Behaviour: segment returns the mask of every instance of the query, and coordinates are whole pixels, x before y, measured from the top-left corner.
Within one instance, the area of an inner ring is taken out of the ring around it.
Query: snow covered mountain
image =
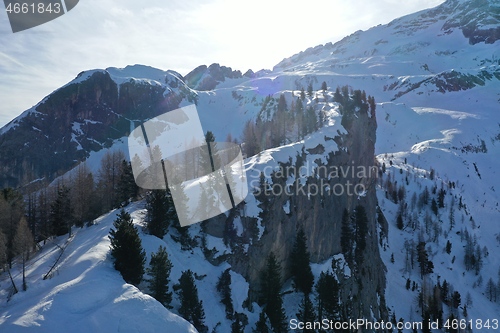
[[[97,220],[94,227],[78,231],[71,240],[64,237],[49,242],[37,256],[32,259],[27,269],[30,287],[26,293],[18,294],[7,303],[8,277],[6,273],[2,275],[0,281],[2,288],[2,299],[0,323],[3,332],[35,331],[40,332],[121,332],[125,331],[158,332],[167,327],[169,332],[196,332],[195,328],[183,319],[171,313],[153,298],[144,294],[134,286],[124,283],[119,273],[114,269],[109,257],[109,246],[108,233],[118,212],[112,212]],[[47,280],[42,279],[61,255],[60,261]],[[127,208],[135,216],[141,213],[141,208],[136,205]],[[147,249],[156,251],[154,236]],[[14,279],[18,278],[14,272]]]
[[[489,278],[497,285],[495,295],[500,295],[500,258],[496,250],[500,245],[499,171],[500,141],[500,0],[448,0],[440,6],[403,17],[365,31],[358,31],[336,43],[317,46],[283,60],[271,71],[241,73],[219,65],[201,66],[184,77],[173,71],[163,71],[140,65],[84,72],[0,130],[0,186],[25,186],[42,179],[48,182],[63,174],[86,158],[96,166],[103,148],[123,145],[125,136],[138,122],[187,104],[196,103],[204,131],[211,130],[220,141],[228,135],[241,139],[246,122],[271,117],[282,93],[289,105],[299,97],[301,89],[312,85],[313,93],[305,97],[304,104],[328,115],[329,122],[302,140],[289,139],[286,145],[267,150],[246,160],[248,173],[257,172],[269,166],[276,170],[280,163],[296,163],[301,153],[313,168],[336,152],[371,157],[359,147],[369,147],[368,138],[358,131],[350,143],[330,139],[350,132],[341,124],[341,115],[334,97],[335,87],[348,85],[375,97],[377,130],[374,148],[382,173],[368,196],[329,202],[326,207],[351,207],[360,202],[371,207],[373,255],[371,269],[378,267],[380,293],[386,300],[375,300],[377,285],[369,285],[366,302],[374,305],[372,319],[390,319],[419,322],[426,319],[426,312],[439,293],[438,311],[444,321],[449,317],[471,320],[473,332],[481,331],[476,324],[500,318],[500,306],[486,289]],[[103,308],[112,317],[120,315],[122,307],[132,312],[122,327],[133,327],[135,303],[158,325],[178,325],[179,332],[194,329],[130,285],[125,285],[111,267],[105,239],[115,213],[111,213],[96,226],[79,231],[67,248],[68,259],[60,265],[60,274],[45,282],[39,278],[51,261],[37,258],[52,258],[58,250],[50,246],[33,259],[31,289],[15,296],[0,308],[0,325],[11,331],[27,326],[45,331],[57,330],[60,317],[69,315],[86,325],[101,321]],[[207,277],[198,281],[207,313],[207,325],[219,332],[230,332],[230,321],[224,318],[224,308],[214,297],[216,280],[224,269],[232,266],[233,300],[237,311],[248,315],[245,332],[250,332],[259,316],[259,306],[247,307],[259,271],[257,263],[270,250],[280,253],[284,263],[295,225],[301,220],[306,226],[316,279],[321,271],[331,269],[331,257],[342,258],[338,243],[341,212],[332,209],[324,215],[307,216],[324,202],[320,200],[308,206],[305,199],[297,199],[298,214],[293,215],[294,204],[283,196],[277,200],[272,209],[276,223],[266,226],[257,223],[257,234],[264,239],[257,248],[249,230],[250,222],[259,219],[258,201],[250,193],[244,215],[232,220],[239,238],[247,237],[248,261],[240,261],[233,249],[224,245],[219,225],[227,216],[209,222],[206,248],[216,248],[211,265],[199,248],[185,252],[167,236],[165,241],[175,257],[173,281],[187,268]],[[285,305],[288,318],[295,318],[300,298],[288,282],[285,286]],[[102,296],[81,279],[103,276],[109,285]],[[417,258],[424,250],[434,267],[431,273],[421,273]],[[156,250],[161,241],[145,234],[141,236],[149,253]],[[142,221],[140,203],[129,208],[140,225]],[[461,295],[460,305],[450,302],[455,290]],[[480,263],[480,269],[470,269],[471,247],[473,260]],[[383,216],[389,227],[374,224],[378,216]],[[317,230],[328,221],[336,221],[336,227]],[[88,305],[72,302],[80,293]],[[298,178],[304,180],[315,173],[310,170]],[[199,231],[195,226],[189,232],[195,238]],[[327,83],[327,92],[320,89],[321,82]],[[4,273],[1,287],[9,283]],[[290,227],[279,221],[289,218]],[[445,280],[449,288],[445,293],[442,287]],[[276,105],[269,102],[268,96],[275,98]]]

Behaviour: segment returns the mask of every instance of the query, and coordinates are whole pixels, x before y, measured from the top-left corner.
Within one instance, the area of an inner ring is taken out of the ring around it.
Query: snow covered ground
[[[51,278],[43,280],[43,276],[47,273],[61,252],[57,244],[61,246],[67,242],[67,236],[62,236],[53,240],[54,244],[48,243],[43,250],[31,259],[27,272],[28,290],[13,295],[8,303],[6,297],[1,297],[0,314],[0,326],[2,332],[154,332],[164,331],[167,326],[169,332],[177,333],[186,332],[196,332],[195,328],[183,319],[169,311],[154,299],[133,286],[125,283],[118,272],[114,268],[110,257],[108,233],[118,212],[114,211],[99,218],[93,227],[73,230],[77,233],[70,239],[58,265]],[[1,274],[0,286],[4,296],[10,284],[7,274]],[[131,212],[136,220],[142,210],[139,210],[141,202],[128,206],[127,211]],[[17,287],[21,288],[20,266],[16,265],[13,270]],[[144,244],[148,252],[156,251],[158,243],[151,240]]]
[[[383,103],[378,106],[378,126],[377,149],[379,163],[386,163],[387,171],[382,183],[389,179],[398,186],[405,185],[406,204],[412,208],[411,198],[414,192],[417,196],[427,187],[431,192],[433,187],[446,189],[445,207],[440,209],[437,216],[432,213],[429,205],[421,210],[417,207],[408,210],[403,231],[397,228],[396,221],[400,207],[385,196],[385,188],[381,185],[378,192],[379,203],[390,225],[388,241],[381,252],[388,271],[387,302],[398,318],[408,321],[421,320],[418,303],[418,294],[424,287],[416,261],[414,269],[406,269],[406,255],[405,242],[414,242],[415,246],[420,239],[426,241],[430,259],[434,264],[434,272],[425,279],[428,287],[446,280],[461,295],[460,318],[464,319],[463,314],[464,305],[467,305],[468,320],[494,320],[500,318],[500,306],[488,299],[484,289],[489,278],[496,282],[499,278],[500,258],[498,254],[500,225],[498,162],[500,143],[494,139],[500,131],[498,114],[481,112],[468,113],[456,111],[455,104],[451,100],[447,109],[436,109],[415,107],[411,108],[403,104]],[[464,262],[465,242],[462,238],[466,230],[477,239],[480,248],[484,249],[483,266],[479,274],[465,269]],[[426,213],[435,222],[438,230],[427,233],[424,221]],[[416,290],[406,290],[406,279],[417,282]],[[416,220],[416,230],[405,224],[412,218]],[[450,209],[453,210],[455,225],[450,229]],[[447,240],[452,244],[450,255],[445,250]],[[444,321],[452,310],[444,306]],[[458,204],[461,196],[466,208],[459,209]],[[430,179],[430,170],[435,169],[435,179]],[[456,183],[455,188],[449,188],[450,181]],[[483,141],[487,151],[481,150]],[[431,198],[437,199],[437,195],[431,193]],[[468,297],[472,302],[467,304]],[[390,262],[393,255],[394,263]]]

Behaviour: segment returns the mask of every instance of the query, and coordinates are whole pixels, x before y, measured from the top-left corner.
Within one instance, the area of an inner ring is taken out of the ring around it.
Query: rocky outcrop
[[[290,187],[289,191],[272,197],[269,209],[263,212],[262,219],[265,229],[261,238],[249,246],[248,255],[234,255],[230,260],[234,269],[246,277],[251,286],[249,297],[252,301],[257,299],[261,272],[271,251],[277,256],[283,268],[284,280],[290,277],[290,256],[296,234],[299,228],[303,228],[306,234],[312,261],[318,263],[340,253],[341,221],[343,210],[351,212],[360,204],[364,207],[368,216],[368,231],[366,239],[366,247],[363,253],[364,260],[362,265],[351,272],[351,276],[344,279],[342,286],[342,296],[344,303],[353,302],[353,317],[382,318],[386,317],[385,306],[379,301],[383,298],[385,287],[385,268],[379,256],[378,241],[379,234],[376,216],[377,202],[375,191],[377,172],[374,157],[374,147],[376,136],[376,120],[366,112],[357,112],[351,121],[346,121],[347,134],[325,137],[326,142],[333,139],[338,145],[338,151],[329,154],[326,164],[321,167],[316,175],[307,179],[305,192],[300,190],[299,179]],[[372,175],[348,172],[344,175],[334,176],[330,173],[330,180],[324,170],[372,170]],[[347,191],[350,183],[352,191],[355,184],[362,184],[366,191],[360,195],[349,195]],[[286,187],[285,178],[273,177],[273,185]],[[313,189],[326,186],[330,186],[331,192],[323,191],[318,194],[313,194]],[[310,152],[304,150],[298,160],[304,160]],[[284,169],[291,164],[284,164]],[[289,207],[288,211],[281,207]],[[307,194],[309,188],[311,196]]]
[[[49,182],[65,172],[87,157],[91,151],[97,151],[110,145],[116,139],[128,135],[132,120],[138,121],[150,118],[176,108],[184,97],[189,96],[189,91],[180,84],[178,89],[167,89],[167,84],[172,87],[172,81],[176,81],[176,77],[165,77],[165,85],[156,85],[134,79],[118,84],[105,69],[88,72],[83,72],[71,83],[55,91],[36,106],[26,112],[18,119],[14,120],[0,136],[0,187],[16,187],[23,186],[37,179],[44,179]]]
[[[184,77],[186,84],[193,89],[201,91],[206,91],[213,90],[219,83],[224,82],[226,78],[231,79],[241,78],[243,76],[239,70],[232,70],[230,67],[222,66],[216,63],[214,63],[208,67],[204,65],[199,66],[189,73]],[[248,72],[244,75],[251,75]]]

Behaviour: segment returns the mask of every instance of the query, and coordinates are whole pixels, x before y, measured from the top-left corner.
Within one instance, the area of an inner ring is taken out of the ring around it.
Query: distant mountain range
[[[140,65],[82,72],[75,79],[48,96],[0,130],[0,162],[2,166],[0,186],[25,186],[33,181],[42,179],[50,181],[89,156],[90,152],[109,146],[113,140],[123,137],[130,131],[130,121],[142,121],[176,108],[183,103],[197,103],[207,123],[205,127],[225,136],[228,132],[237,138],[241,132],[240,124],[256,115],[265,96],[285,90],[297,90],[311,82],[318,88],[323,80],[331,87],[348,84],[358,89],[364,89],[375,96],[377,102],[390,101],[407,102],[421,106],[445,106],[448,92],[465,91],[477,87],[486,89],[500,80],[498,47],[495,42],[500,36],[498,1],[488,0],[467,1],[451,0],[433,9],[426,10],[397,19],[386,25],[375,27],[367,31],[359,31],[334,44],[320,45],[283,60],[272,71],[248,72],[243,75],[238,71],[216,64],[198,67],[184,77],[173,71],[163,71]],[[219,119],[215,124],[211,119]],[[233,98],[227,99],[229,93]]]

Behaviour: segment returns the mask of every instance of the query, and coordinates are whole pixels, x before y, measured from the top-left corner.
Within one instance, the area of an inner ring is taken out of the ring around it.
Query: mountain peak
[[[275,66],[274,70],[287,69],[311,61],[321,61],[328,58],[343,59],[370,57],[374,55],[383,56],[405,53],[404,50],[414,51],[416,46],[421,49],[429,45],[433,37],[445,37],[456,31],[459,38],[461,33],[472,46],[479,43],[494,44],[500,37],[500,0],[448,0],[433,8],[427,9],[398,18],[385,25],[379,25],[364,31],[359,30],[335,43],[329,43],[310,48],[283,60]],[[441,38],[440,45],[449,44],[457,44],[457,40],[451,40],[445,44]],[[388,41],[392,41],[400,44],[393,47],[387,45]],[[407,39],[412,36],[418,41],[416,45]]]
[[[222,66],[217,63],[214,63],[209,66],[204,65],[200,65],[185,76],[185,81],[188,86],[194,89],[202,91],[206,91],[214,89],[220,82],[224,82],[226,78],[240,78],[243,76],[239,70],[234,70],[230,67]]]
[[[442,27],[442,31],[449,32],[455,28],[459,28],[465,37],[469,39],[470,44],[475,44],[483,42],[490,45],[500,38],[500,0],[449,0],[439,6],[426,12],[424,15],[439,17],[446,16],[446,20]]]

